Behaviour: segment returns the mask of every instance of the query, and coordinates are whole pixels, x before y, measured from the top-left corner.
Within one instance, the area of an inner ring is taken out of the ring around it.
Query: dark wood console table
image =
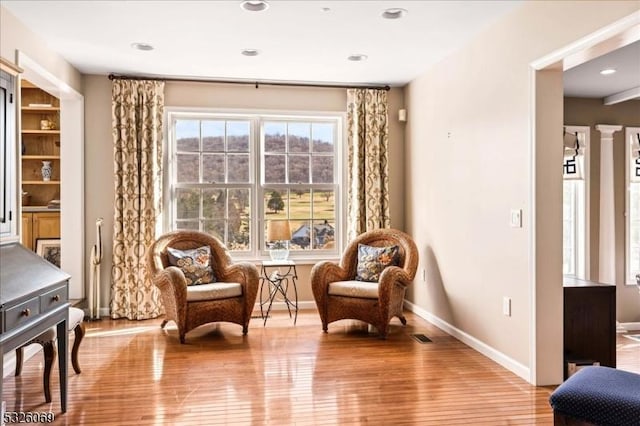
[[[588,363],[598,362],[601,366],[616,367],[616,286],[564,276],[563,282],[564,298],[564,338],[565,380],[568,376],[567,363],[573,361]]]
[[[31,251],[16,243],[0,246],[0,348],[3,355],[23,345],[53,326],[57,326],[57,345],[60,381],[61,411],[66,413],[67,397],[67,385],[68,333],[67,329],[68,313],[68,281],[70,276],[43,259]],[[0,361],[0,379],[3,377],[3,363]],[[7,410],[12,409],[11,404],[7,403]],[[2,389],[0,380],[0,397]]]

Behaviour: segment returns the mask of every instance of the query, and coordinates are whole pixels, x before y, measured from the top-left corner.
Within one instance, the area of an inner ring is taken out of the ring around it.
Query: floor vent
[[[252,314],[251,319],[264,319],[264,317],[260,315],[253,315]],[[269,314],[268,318],[271,317]]]
[[[418,341],[420,343],[431,343],[432,341],[426,335],[422,334],[412,334],[412,337]]]

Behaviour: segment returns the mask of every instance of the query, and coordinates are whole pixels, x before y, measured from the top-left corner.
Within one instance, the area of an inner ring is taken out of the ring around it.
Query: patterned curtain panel
[[[114,221],[111,314],[112,318],[124,318],[139,320],[157,317],[162,313],[158,289],[152,284],[146,266],[146,251],[155,238],[156,220],[161,210],[162,178],[162,123],[164,104],[164,82],[150,81],[114,80],[112,88],[112,108],[114,151],[115,193],[115,210]]]
[[[362,233],[370,230],[390,227],[389,208],[388,137],[388,115],[387,94],[386,90],[370,89],[348,89],[347,94],[348,175],[348,198],[347,202],[348,218],[347,230],[349,240]]]

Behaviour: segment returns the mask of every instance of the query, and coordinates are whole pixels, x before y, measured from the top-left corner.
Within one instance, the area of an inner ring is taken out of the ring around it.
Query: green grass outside
[[[282,197],[285,205],[284,209],[276,213],[266,207],[271,195],[271,191],[265,193],[265,205],[266,219],[287,219],[287,208],[289,212],[289,219],[293,221],[296,220],[309,220],[312,216],[314,220],[328,220],[332,222],[335,218],[335,204],[334,195],[331,191],[328,201],[324,192],[318,192],[314,193],[313,206],[313,216],[311,213],[312,206],[310,192],[305,192],[299,196],[292,192],[289,206],[285,196]]]

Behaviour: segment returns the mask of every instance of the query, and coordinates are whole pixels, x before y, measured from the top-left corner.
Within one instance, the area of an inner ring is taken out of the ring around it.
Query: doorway
[[[60,138],[59,157],[61,166],[60,171],[60,228],[61,268],[72,276],[69,282],[69,297],[72,301],[84,298],[85,255],[84,244],[84,97],[21,51],[17,51],[17,63],[24,71],[21,78],[29,81],[41,89],[59,99],[59,127],[64,130],[60,132]]]
[[[530,382],[539,385],[562,382],[563,348],[563,312],[562,261],[562,240],[554,237],[562,232],[562,176],[559,171],[562,142],[560,132],[563,126],[563,74],[564,70],[640,39],[640,14],[635,13],[532,63],[531,68],[532,105],[531,170],[532,175],[531,202],[533,214],[533,224],[530,237],[530,246],[532,270],[530,282],[533,304],[531,315],[530,347],[531,371]]]

